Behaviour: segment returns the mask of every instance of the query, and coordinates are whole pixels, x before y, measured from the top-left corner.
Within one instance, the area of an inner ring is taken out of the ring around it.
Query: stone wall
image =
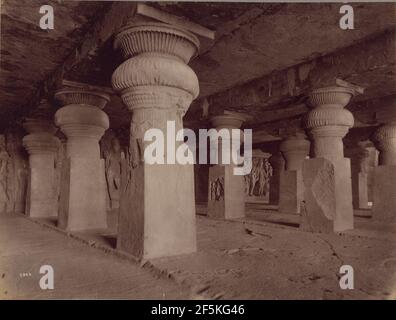
[[[24,213],[25,210],[29,171],[28,158],[27,154],[22,145],[23,130],[18,128],[10,130],[0,135],[0,214],[9,213]]]

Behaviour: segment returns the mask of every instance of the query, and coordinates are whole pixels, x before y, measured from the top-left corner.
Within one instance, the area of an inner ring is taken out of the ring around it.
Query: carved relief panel
[[[270,180],[273,175],[273,169],[268,159],[272,155],[262,152],[254,152],[252,160],[252,169],[249,175],[244,176],[245,180],[245,194],[248,200],[269,201]]]

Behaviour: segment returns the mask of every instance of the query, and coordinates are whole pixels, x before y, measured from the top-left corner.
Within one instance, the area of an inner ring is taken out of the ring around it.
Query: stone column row
[[[23,144],[29,153],[30,173],[27,204],[27,214],[32,217],[58,217],[58,227],[71,231],[107,228],[106,206],[105,204],[106,192],[103,161],[100,157],[99,141],[105,131],[109,126],[108,116],[101,110],[110,99],[107,95],[96,92],[79,89],[62,89],[54,95],[64,106],[55,113],[55,123],[67,137],[66,154],[62,167],[62,181],[59,200],[55,172],[55,157],[61,142],[54,135],[57,129],[48,119],[27,119],[24,124],[24,128],[30,133],[23,138]]]

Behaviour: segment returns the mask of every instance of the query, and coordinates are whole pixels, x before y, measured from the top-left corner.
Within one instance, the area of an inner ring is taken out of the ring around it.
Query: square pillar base
[[[151,165],[142,163],[136,168],[131,169],[124,158],[122,162],[120,205],[118,229],[117,249],[129,253],[139,259],[147,259],[196,252],[196,231],[194,185],[194,174],[192,165],[167,164],[161,165]]]
[[[209,168],[209,179],[208,202],[208,216],[213,218],[226,219],[233,219],[245,217],[245,193],[244,176],[234,175],[232,165],[216,165]]]
[[[396,223],[396,166],[380,165],[374,169],[373,199],[372,216],[373,220],[380,222],[392,223]]]
[[[57,200],[53,199],[48,199],[50,200],[42,201],[44,200],[36,201],[30,201],[30,203],[27,203],[27,215],[32,218],[53,218],[57,217],[58,213],[58,205]]]
[[[62,171],[61,194],[58,223],[59,228],[71,231],[78,231],[94,229],[102,229],[107,228],[106,195],[105,175],[104,162],[102,159],[88,159],[75,157],[65,160]]]
[[[280,183],[279,206],[279,213],[296,214],[300,214],[301,202],[303,199],[303,189],[302,172],[299,170],[291,170],[289,171],[282,171],[280,175]]]
[[[343,158],[330,161],[323,158],[304,160],[303,167],[304,199],[305,204],[302,214],[302,219],[301,228],[308,231],[315,232],[338,232],[353,229],[353,218],[352,195],[351,179],[350,160],[346,158]]]

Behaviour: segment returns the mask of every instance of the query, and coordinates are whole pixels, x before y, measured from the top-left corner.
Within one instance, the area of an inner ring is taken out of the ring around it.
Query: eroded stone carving
[[[245,189],[246,195],[251,196],[265,196],[269,193],[270,185],[270,180],[273,174],[273,168],[269,162],[268,158],[261,158],[253,157],[252,162],[252,169],[250,174],[245,176],[245,183],[246,187]]]
[[[210,200],[215,201],[219,201],[224,198],[224,177],[220,177],[215,180],[210,182],[210,196],[211,194]]]
[[[101,147],[103,156],[105,160],[106,179],[107,185],[108,196],[109,200],[108,207],[110,209],[115,209],[119,207],[119,199],[121,183],[120,179],[121,169],[121,148],[120,143],[118,139],[114,134],[106,133],[101,142]]]
[[[336,217],[336,192],[334,167],[328,159],[321,158],[304,161],[302,172],[304,184],[304,201],[302,211],[302,217],[301,228],[306,231],[317,232],[329,232],[333,231],[333,221]]]

